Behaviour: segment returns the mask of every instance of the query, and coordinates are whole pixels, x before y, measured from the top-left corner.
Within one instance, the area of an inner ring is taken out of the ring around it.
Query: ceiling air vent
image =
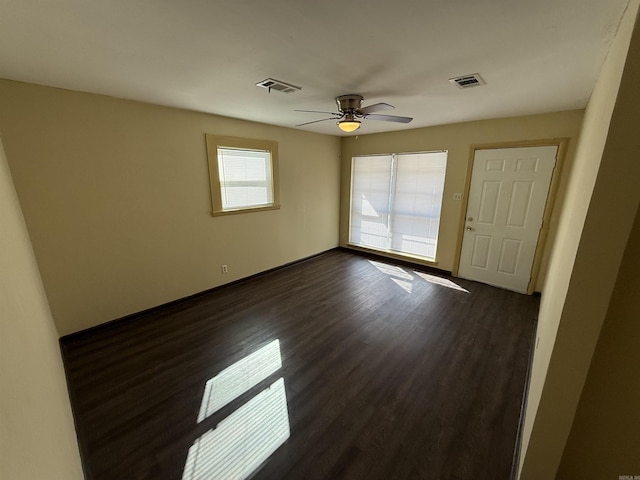
[[[478,73],[473,73],[475,74],[470,74],[462,76],[449,79],[450,82],[455,85],[460,89],[474,87],[474,86],[485,85],[485,81],[482,79]]]
[[[301,87],[293,85],[277,80],[269,78],[257,83],[256,82],[256,86],[268,89],[269,91],[273,90],[278,91],[284,93],[290,93],[295,92],[301,90]]]

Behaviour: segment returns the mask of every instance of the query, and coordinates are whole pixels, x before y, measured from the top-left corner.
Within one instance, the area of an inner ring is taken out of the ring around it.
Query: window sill
[[[250,208],[243,208],[235,210],[215,211],[211,212],[211,216],[223,216],[239,214],[258,212],[263,211],[276,210],[280,210],[280,205],[270,205],[268,206],[262,206]]]
[[[439,264],[435,259],[409,254],[404,254],[394,251],[371,248],[364,247],[356,244],[347,243],[346,246],[352,249],[379,255],[394,259],[414,262],[422,265],[435,267]]]

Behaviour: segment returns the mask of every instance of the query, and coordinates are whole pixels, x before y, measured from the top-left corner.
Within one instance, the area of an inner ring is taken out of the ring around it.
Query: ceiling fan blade
[[[386,103],[379,103],[371,105],[370,105],[360,109],[361,114],[367,114],[391,109],[395,108],[394,106]]]
[[[300,110],[296,109],[293,111],[297,112],[314,113],[318,113],[334,115],[340,115],[339,113],[323,111],[307,110]]]
[[[399,123],[409,123],[414,119],[411,117],[395,116],[389,115],[369,114],[364,117],[369,120],[374,120],[389,121]]]
[[[307,125],[324,121],[329,120],[337,120],[341,117],[333,117],[329,118],[326,118],[318,120],[307,122],[301,124],[295,125],[297,127]]]

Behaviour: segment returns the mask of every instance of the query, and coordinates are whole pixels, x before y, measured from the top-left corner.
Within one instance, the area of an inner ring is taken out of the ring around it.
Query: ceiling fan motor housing
[[[363,100],[364,100],[363,96],[355,94],[349,94],[347,95],[343,95],[336,97],[336,102],[338,106],[340,112],[345,113],[354,113],[361,108]]]

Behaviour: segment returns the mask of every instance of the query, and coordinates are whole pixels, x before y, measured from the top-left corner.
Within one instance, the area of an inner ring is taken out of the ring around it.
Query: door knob
[[[470,231],[476,230],[472,227],[468,226],[464,229]]]

